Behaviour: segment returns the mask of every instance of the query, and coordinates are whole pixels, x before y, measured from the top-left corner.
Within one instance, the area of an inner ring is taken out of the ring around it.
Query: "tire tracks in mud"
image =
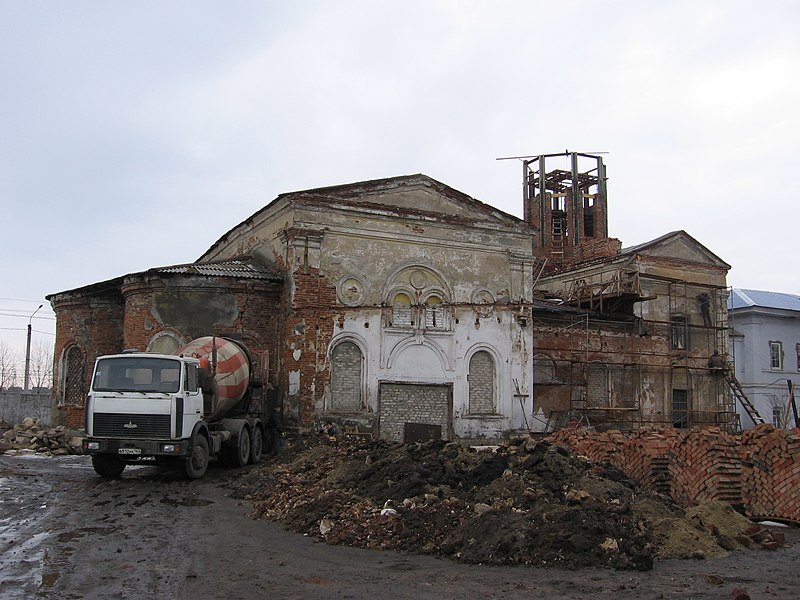
[[[153,467],[133,467],[122,478],[110,481],[98,479],[85,457],[29,458],[2,456],[0,460],[0,483],[3,501],[0,505],[0,598],[45,598],[60,599],[175,597],[178,587],[191,567],[191,553],[182,544],[181,528],[191,528],[193,507],[208,507],[212,502],[197,495],[203,485],[196,485],[189,494],[185,483],[172,473]]]

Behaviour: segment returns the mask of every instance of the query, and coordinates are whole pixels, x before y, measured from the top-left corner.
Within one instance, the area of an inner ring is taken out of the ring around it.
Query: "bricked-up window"
[[[587,402],[589,406],[610,406],[610,390],[611,386],[610,381],[610,375],[608,367],[602,364],[591,364],[588,366],[586,390]]]
[[[153,337],[148,344],[146,351],[161,354],[172,355],[177,353],[178,349],[183,345],[176,335],[169,332],[160,332]]]
[[[556,369],[554,360],[546,355],[534,355],[533,380],[535,384],[546,384],[556,382]]]
[[[426,329],[444,329],[444,310],[441,298],[434,295],[427,298],[425,305],[425,325]]]
[[[82,405],[87,392],[86,385],[86,365],[83,353],[78,346],[73,345],[68,348],[64,355],[62,378],[63,376],[62,396],[60,400],[60,404],[65,405]]]
[[[672,349],[678,349],[683,350],[688,349],[689,345],[687,320],[685,315],[673,315],[670,320],[669,332],[670,334],[670,344]]]
[[[331,395],[330,409],[335,412],[355,412],[363,409],[362,388],[362,373],[363,365],[361,349],[354,343],[345,341],[336,345],[332,352]]]
[[[493,358],[488,352],[479,351],[470,358],[468,379],[469,385],[469,413],[473,415],[495,414],[495,367]]]
[[[397,327],[412,327],[412,316],[411,299],[406,293],[398,293],[393,297],[392,304],[392,326]]]
[[[770,357],[770,368],[773,370],[782,370],[783,366],[783,357],[782,342],[778,341],[769,341]]]

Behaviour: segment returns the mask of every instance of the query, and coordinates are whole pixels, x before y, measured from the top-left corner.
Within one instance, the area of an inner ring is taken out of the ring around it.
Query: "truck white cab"
[[[206,337],[195,340],[183,348],[176,356],[136,352],[97,357],[86,405],[86,439],[83,444],[85,452],[92,455],[94,470],[103,477],[118,477],[127,465],[151,458],[158,464],[177,465],[187,478],[196,479],[204,475],[211,458],[216,457],[228,465],[241,466],[260,461],[266,441],[270,447],[277,432],[271,419],[271,412],[265,415],[251,412],[255,390],[260,388],[252,376],[252,358],[243,343],[223,338]]]

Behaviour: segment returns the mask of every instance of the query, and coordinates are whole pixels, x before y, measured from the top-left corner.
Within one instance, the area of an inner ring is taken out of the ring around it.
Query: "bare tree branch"
[[[0,341],[0,390],[6,390],[17,385],[19,376],[17,368],[20,359],[16,352],[9,348],[5,342]]]
[[[39,340],[33,345],[30,362],[30,385],[34,388],[49,388],[52,382],[53,376],[53,348],[48,344],[43,341]]]

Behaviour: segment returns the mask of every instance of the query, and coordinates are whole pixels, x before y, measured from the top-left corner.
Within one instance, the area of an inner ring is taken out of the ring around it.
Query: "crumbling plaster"
[[[400,191],[390,189],[353,201],[300,194],[288,195],[291,211],[280,210],[273,219],[266,213],[227,234],[226,241],[213,248],[202,260],[229,258],[244,250],[269,248],[274,263],[286,269],[290,306],[298,306],[300,273],[317,273],[319,286],[336,288],[336,304],[324,308],[330,312],[330,341],[324,346],[309,336],[314,328],[322,342],[327,336],[328,325],[314,326],[305,321],[300,333],[287,332],[287,387],[290,396],[306,396],[318,415],[330,410],[330,351],[344,340],[357,340],[364,353],[364,373],[365,419],[378,412],[380,384],[384,381],[453,385],[453,433],[463,437],[489,436],[525,425],[513,383],[516,379],[522,394],[530,388],[529,352],[533,342],[530,324],[533,272],[531,253],[531,229],[519,220],[487,207],[466,206],[423,185]],[[386,322],[394,290],[407,289],[416,302],[424,302],[433,289],[442,298],[447,314],[447,328],[430,330],[424,327],[392,327]],[[480,348],[490,353],[496,362],[496,414],[480,417],[468,415],[468,373],[470,357]],[[414,271],[429,273],[430,280],[418,291],[407,278]],[[314,368],[300,366],[313,361]]]

